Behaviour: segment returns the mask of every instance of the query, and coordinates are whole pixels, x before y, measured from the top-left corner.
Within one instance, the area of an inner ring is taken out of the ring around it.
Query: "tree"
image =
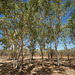
[[[4,9],[3,11],[2,9],[1,7],[1,14],[2,12],[5,16],[6,17],[2,19],[4,20],[0,20],[2,21],[1,24],[0,29],[5,33],[7,37],[9,37],[11,42],[13,46],[13,56],[14,54],[14,44],[16,46],[17,44],[17,49],[21,48],[20,49],[20,51],[17,50],[17,54],[19,54],[16,56],[20,56],[19,55],[20,52],[22,57],[21,62],[21,70],[23,70],[23,52],[24,40],[24,36],[27,30],[28,29],[28,31],[31,30],[27,28],[29,28],[31,27],[31,23],[32,24],[38,19],[40,18],[38,17],[36,12],[38,12],[38,8],[37,10],[38,6],[38,0],[33,0],[35,1],[31,0],[27,2],[25,0],[25,2],[18,0],[14,1],[16,0],[10,1],[10,2],[5,0],[5,1],[0,0],[2,1],[0,1],[2,4],[6,2],[7,3],[5,8]],[[17,30],[17,33],[15,37],[14,34],[15,36],[14,32],[16,32]],[[10,13],[8,16],[7,13]],[[5,9],[6,10],[6,13],[5,11],[4,13]],[[11,8],[15,7],[14,8],[14,9]],[[6,9],[7,8],[8,9],[7,11]],[[36,4],[36,9],[35,7]],[[34,14],[34,18],[33,16]],[[12,31],[13,29],[13,33]],[[19,44],[18,42],[19,40]]]
[[[71,12],[72,15],[70,19],[69,20],[68,27],[70,30],[70,35],[71,39],[75,41],[75,20],[74,22],[75,16],[75,10],[73,10],[72,14]]]

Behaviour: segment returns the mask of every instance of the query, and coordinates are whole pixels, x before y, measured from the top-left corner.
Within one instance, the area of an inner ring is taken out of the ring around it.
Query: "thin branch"
[[[39,17],[35,19],[30,23],[32,24],[33,23],[41,17]]]
[[[32,7],[35,5],[33,4],[30,9],[30,11],[26,24],[27,24],[32,13]]]

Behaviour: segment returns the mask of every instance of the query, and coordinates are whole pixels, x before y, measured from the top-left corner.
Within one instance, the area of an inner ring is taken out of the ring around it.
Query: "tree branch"
[[[33,4],[30,9],[30,11],[26,24],[27,24],[32,13],[32,7],[35,5]]]

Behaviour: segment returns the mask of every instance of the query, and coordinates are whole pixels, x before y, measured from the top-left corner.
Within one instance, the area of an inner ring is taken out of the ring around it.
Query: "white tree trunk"
[[[15,66],[15,59],[14,48],[14,43],[13,45],[13,69]]]

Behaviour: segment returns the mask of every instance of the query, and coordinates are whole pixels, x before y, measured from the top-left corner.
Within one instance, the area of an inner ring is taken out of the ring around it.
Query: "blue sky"
[[[67,24],[69,18],[70,18],[69,14],[70,16],[70,13],[74,10],[72,9],[63,17],[62,17],[61,21],[62,19],[62,25]],[[63,42],[61,40],[60,43],[58,45],[57,49],[60,50],[64,49]],[[67,46],[69,49],[75,47],[71,42],[66,44],[68,45]],[[2,15],[1,13],[0,18],[4,17],[3,13]],[[0,49],[4,48],[3,47],[3,45],[0,45]],[[39,49],[39,45],[37,44],[36,48]],[[52,47],[54,50],[54,44],[53,42]],[[71,39],[69,38],[66,40],[69,41]],[[0,33],[0,39],[2,36]],[[65,0],[65,1],[66,1],[67,0]],[[0,31],[1,32],[1,29]],[[1,44],[1,43],[0,42],[0,44]],[[48,46],[49,48],[49,45]],[[47,49],[47,46],[46,47]]]

